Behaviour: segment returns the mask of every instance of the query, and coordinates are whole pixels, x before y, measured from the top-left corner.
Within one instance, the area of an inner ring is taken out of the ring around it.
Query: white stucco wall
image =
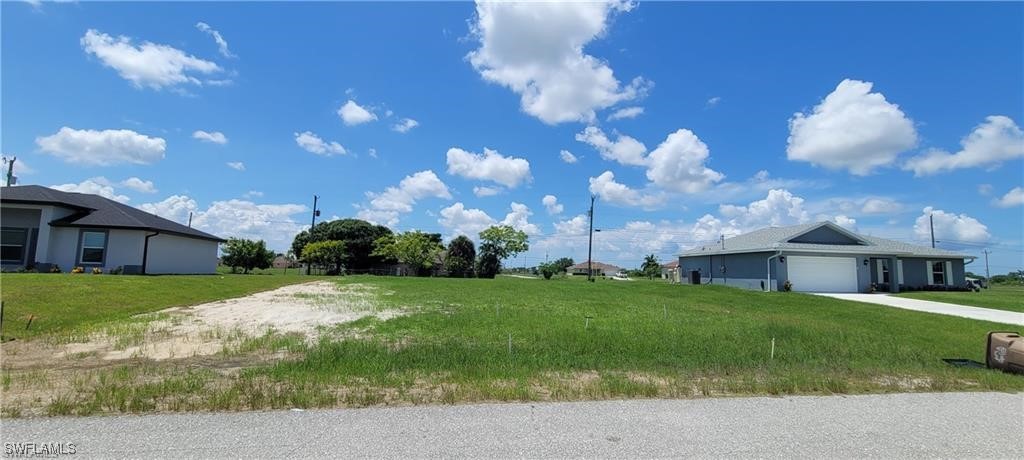
[[[107,271],[113,268],[122,267],[129,265],[142,265],[145,231],[137,230],[127,230],[113,229],[109,231],[108,238],[107,252],[104,267]]]
[[[76,261],[76,254],[78,242],[79,229],[68,227],[52,227],[45,225],[49,230],[48,254],[44,257],[41,252],[37,250],[37,261],[47,263],[54,263],[58,265],[62,271],[67,272],[74,268]],[[40,232],[40,245],[42,244],[42,229]]]
[[[163,234],[150,238],[148,260],[146,270],[147,274],[211,274],[216,272],[218,243],[214,241],[183,237],[172,235]]]

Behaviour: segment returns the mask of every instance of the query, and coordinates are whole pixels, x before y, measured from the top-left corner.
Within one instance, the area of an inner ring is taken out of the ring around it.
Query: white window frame
[[[102,230],[85,230],[83,229],[80,234],[78,260],[78,265],[93,265],[100,266],[105,263],[107,252],[109,245],[109,232]],[[86,235],[90,233],[97,233],[103,235],[103,246],[86,246]],[[84,254],[86,249],[102,249],[100,260],[96,262],[90,262],[84,261]]]
[[[898,285],[904,285],[904,279],[903,260],[898,258],[896,262],[897,268],[897,281]]]
[[[0,260],[0,263],[7,264],[21,264],[25,262],[29,245],[30,234],[29,229],[12,227],[1,228],[0,230],[9,231],[21,231],[24,235],[23,244],[12,244],[0,242],[0,246],[21,247],[22,249],[20,259],[17,260],[13,259],[6,259]]]

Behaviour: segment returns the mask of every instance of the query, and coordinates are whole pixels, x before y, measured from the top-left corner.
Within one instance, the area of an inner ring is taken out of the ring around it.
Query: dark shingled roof
[[[9,203],[44,204],[56,205],[78,210],[77,212],[49,223],[53,226],[114,228],[145,230],[216,241],[226,241],[221,238],[97,195],[61,191],[36,185],[0,187],[0,202]]]

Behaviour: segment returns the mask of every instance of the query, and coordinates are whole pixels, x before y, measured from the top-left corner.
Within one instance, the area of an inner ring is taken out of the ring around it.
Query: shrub
[[[62,273],[62,271],[59,266],[60,265],[54,264],[50,267],[49,273]]]
[[[791,292],[793,288],[791,281],[787,280],[786,280],[783,285],[783,291],[786,292]]]
[[[313,265],[326,266],[330,275],[335,275],[341,272],[346,255],[346,246],[343,241],[333,240],[327,241],[319,241],[307,244],[303,247],[302,258],[305,262]]]
[[[222,260],[224,264],[233,268],[238,267],[243,269],[245,274],[254,269],[265,269],[270,267],[275,253],[266,248],[266,243],[262,240],[257,241],[245,239],[231,238],[224,246]]]
[[[123,271],[123,266],[117,266],[119,267],[112,268],[109,270],[109,274],[114,275],[120,275]]]
[[[559,272],[559,267],[553,263],[543,263],[538,266],[539,273],[547,280],[551,279],[553,275]]]
[[[103,274],[103,269],[99,267],[94,267],[93,269],[92,267],[91,273],[94,275],[98,275]]]

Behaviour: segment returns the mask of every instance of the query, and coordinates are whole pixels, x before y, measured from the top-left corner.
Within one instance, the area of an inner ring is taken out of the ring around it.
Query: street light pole
[[[313,231],[315,225],[316,217],[319,216],[320,212],[317,208],[318,200],[318,196],[314,194],[314,199],[312,215],[310,233],[310,237],[312,237]],[[310,275],[311,271],[311,264],[306,260],[306,275]]]
[[[589,230],[588,253],[588,281],[593,282],[594,280],[593,276],[592,263],[592,253],[593,231],[593,220],[594,202],[596,197],[592,193],[591,198],[591,203],[590,208],[588,213],[589,217]]]

